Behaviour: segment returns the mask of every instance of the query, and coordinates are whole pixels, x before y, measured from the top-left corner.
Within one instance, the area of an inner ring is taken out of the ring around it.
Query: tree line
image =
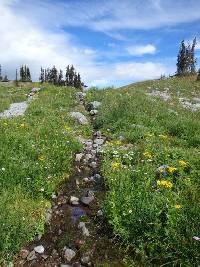
[[[44,69],[41,67],[40,75],[39,79],[40,83],[45,83],[43,82],[49,83],[60,86],[66,85],[67,86],[73,86],[73,87],[81,89],[84,85],[81,79],[80,73],[79,72],[78,74],[73,65],[71,66],[68,65],[64,74],[63,75],[63,70],[59,70],[59,72],[54,65],[52,69],[46,68],[48,69]]]

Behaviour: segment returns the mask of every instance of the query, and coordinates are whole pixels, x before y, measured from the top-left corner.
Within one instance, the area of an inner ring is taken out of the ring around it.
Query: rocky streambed
[[[82,141],[84,148],[83,152],[75,156],[75,172],[66,183],[63,184],[57,194],[52,194],[52,207],[48,210],[47,217],[47,222],[44,235],[38,237],[30,244],[21,250],[19,254],[15,259],[14,264],[15,267],[25,266],[40,267],[48,266],[49,267],[63,267],[98,266],[124,266],[120,256],[119,247],[114,237],[105,220],[102,210],[102,204],[105,194],[103,179],[100,172],[100,154],[104,143],[106,139],[100,132],[94,129],[91,139]],[[81,92],[77,94],[79,101],[84,106],[91,116],[91,123],[94,125],[96,115],[100,104],[96,101],[85,106],[85,94]],[[85,123],[85,119],[76,113],[75,115],[80,124]]]

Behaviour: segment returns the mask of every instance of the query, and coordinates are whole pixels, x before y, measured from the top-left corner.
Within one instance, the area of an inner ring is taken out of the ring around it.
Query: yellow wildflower
[[[27,128],[29,126],[27,124],[23,123],[21,125],[20,123],[20,128]]]
[[[113,170],[120,169],[121,165],[121,163],[119,162],[113,162],[112,161],[111,166]]]
[[[67,126],[64,127],[67,132],[70,132],[72,130],[71,127]]]
[[[151,159],[153,158],[153,155],[150,151],[146,150],[144,150],[146,151],[142,154],[146,157],[144,158]]]
[[[5,122],[4,121],[4,125],[7,126],[9,124]]]
[[[123,143],[119,140],[114,142],[116,143],[115,144],[117,145],[121,145]]]
[[[179,165],[184,168],[188,166],[190,164],[188,162],[183,160],[179,160]]]
[[[170,189],[171,187],[172,189],[173,184],[169,181],[165,180],[158,180],[157,182],[157,186]]]
[[[40,155],[39,158],[40,161],[44,161],[45,160],[45,156],[44,155]]]
[[[183,207],[179,204],[176,204],[175,207],[177,209],[181,209]]]
[[[170,168],[170,165],[167,169],[169,173],[170,174],[174,174],[177,170],[177,168],[172,166]]]

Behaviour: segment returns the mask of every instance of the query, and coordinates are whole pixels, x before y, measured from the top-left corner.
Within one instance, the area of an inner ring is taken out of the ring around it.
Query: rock
[[[81,259],[81,263],[85,265],[89,263],[90,263],[90,257],[86,255],[84,256],[82,256]]]
[[[42,255],[42,258],[46,260],[49,256],[47,255]]]
[[[44,249],[45,250],[43,246],[41,245],[34,247],[34,251],[40,254],[44,253]]]
[[[80,162],[83,156],[83,153],[78,153],[80,154],[76,154],[76,156],[75,160],[78,162]]]
[[[99,182],[101,179],[101,175],[99,174],[95,174],[94,177],[95,180]]]
[[[84,227],[85,225],[85,223],[84,222],[80,222],[78,225],[79,230],[80,229]]]
[[[158,177],[166,176],[167,174],[167,170],[169,166],[167,165],[163,165],[159,167],[158,167],[156,171]]]
[[[27,260],[30,261],[31,261],[37,258],[35,254],[35,253],[34,249],[33,251],[31,251],[27,257]]]
[[[59,267],[74,267],[71,265],[65,264],[61,264],[61,266]]]
[[[82,125],[85,125],[89,123],[86,117],[85,118],[85,114],[84,116],[81,112],[70,112],[70,116],[75,119],[78,120],[76,121]]]
[[[97,115],[98,111],[99,110],[91,110],[90,113],[90,115],[95,116],[93,115]]]
[[[82,234],[87,237],[90,235],[89,232],[89,231],[86,227],[85,225],[83,228],[82,226]]]
[[[38,88],[34,87],[35,88],[32,88],[31,92],[34,93],[36,93],[40,91],[41,89],[42,88]]]
[[[66,260],[70,262],[76,255],[76,252],[74,250],[67,248],[65,250],[64,258],[65,256]]]
[[[96,167],[97,169],[97,163],[94,161],[90,162],[89,165],[90,167],[95,169]]]
[[[103,213],[102,210],[98,210],[97,212],[97,216],[101,217],[102,215],[103,217]]]
[[[24,259],[27,258],[27,257],[29,254],[31,252],[25,249],[22,249],[20,252],[20,257]]]
[[[83,101],[86,95],[86,93],[81,92],[77,92],[76,95],[77,100]]]
[[[78,205],[79,203],[79,198],[72,196],[70,198],[70,204],[74,205]]]
[[[87,197],[83,197],[79,200],[85,205],[89,205],[94,199],[94,197],[93,196],[89,196]]]
[[[86,177],[84,178],[83,179],[84,184],[85,183],[89,183],[90,181],[90,179]]]
[[[86,156],[85,157],[86,161],[88,161],[94,157],[92,154],[88,153],[84,155]]]
[[[91,110],[95,110],[99,108],[101,104],[101,102],[95,101],[91,102],[86,105],[86,110],[90,112]]]
[[[98,145],[103,145],[104,143],[104,139],[100,138],[96,138],[95,140],[94,138],[94,143]]]
[[[81,267],[81,264],[79,262],[75,262],[73,265],[73,267]]]
[[[47,211],[46,219],[46,223],[49,223],[52,218],[52,210],[50,207]]]
[[[52,199],[56,199],[57,197],[57,196],[54,192],[52,195]]]

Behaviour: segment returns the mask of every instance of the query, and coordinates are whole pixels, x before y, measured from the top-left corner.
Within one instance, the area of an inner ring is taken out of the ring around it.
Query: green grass
[[[8,84],[0,83],[0,112],[5,111],[3,110],[8,109],[11,103],[21,102],[26,100],[27,98],[27,96],[26,96],[30,91],[30,87],[15,87],[14,85],[10,84]]]
[[[110,140],[102,156],[102,170],[108,190],[104,206],[105,213],[116,234],[130,250],[132,261],[129,266],[137,266],[141,264],[145,266],[197,266],[200,261],[200,250],[199,243],[192,238],[199,235],[200,223],[199,207],[200,203],[200,134],[200,112],[192,112],[183,108],[179,103],[178,99],[179,95],[191,99],[200,95],[200,84],[191,79],[172,78],[167,80],[138,83],[116,90],[91,90],[88,94],[88,101],[97,100],[102,101],[96,124]],[[154,97],[148,97],[145,93],[154,90],[164,91],[168,87],[172,98],[167,101]],[[168,168],[165,173],[157,173],[157,167],[167,165],[174,168]]]
[[[92,132],[89,126],[81,126],[77,124],[69,117],[68,113],[73,110],[79,110],[78,102],[75,99],[76,90],[72,88],[59,88],[51,86],[46,86],[30,104],[26,112],[24,117],[0,120],[0,145],[1,149],[0,158],[0,189],[1,193],[0,198],[0,264],[5,260],[11,259],[13,255],[19,251],[21,247],[29,241],[33,239],[36,234],[43,232],[47,209],[49,207],[52,193],[56,191],[60,184],[67,180],[73,169],[74,154],[82,149],[82,145],[74,137],[80,135],[87,136]],[[11,102],[17,99],[21,101],[22,92],[18,94],[18,98],[6,96],[5,89],[1,87],[0,94],[4,95],[5,105],[7,105],[7,101]],[[12,92],[18,92],[19,88],[11,88]],[[23,92],[29,90],[24,87]]]

